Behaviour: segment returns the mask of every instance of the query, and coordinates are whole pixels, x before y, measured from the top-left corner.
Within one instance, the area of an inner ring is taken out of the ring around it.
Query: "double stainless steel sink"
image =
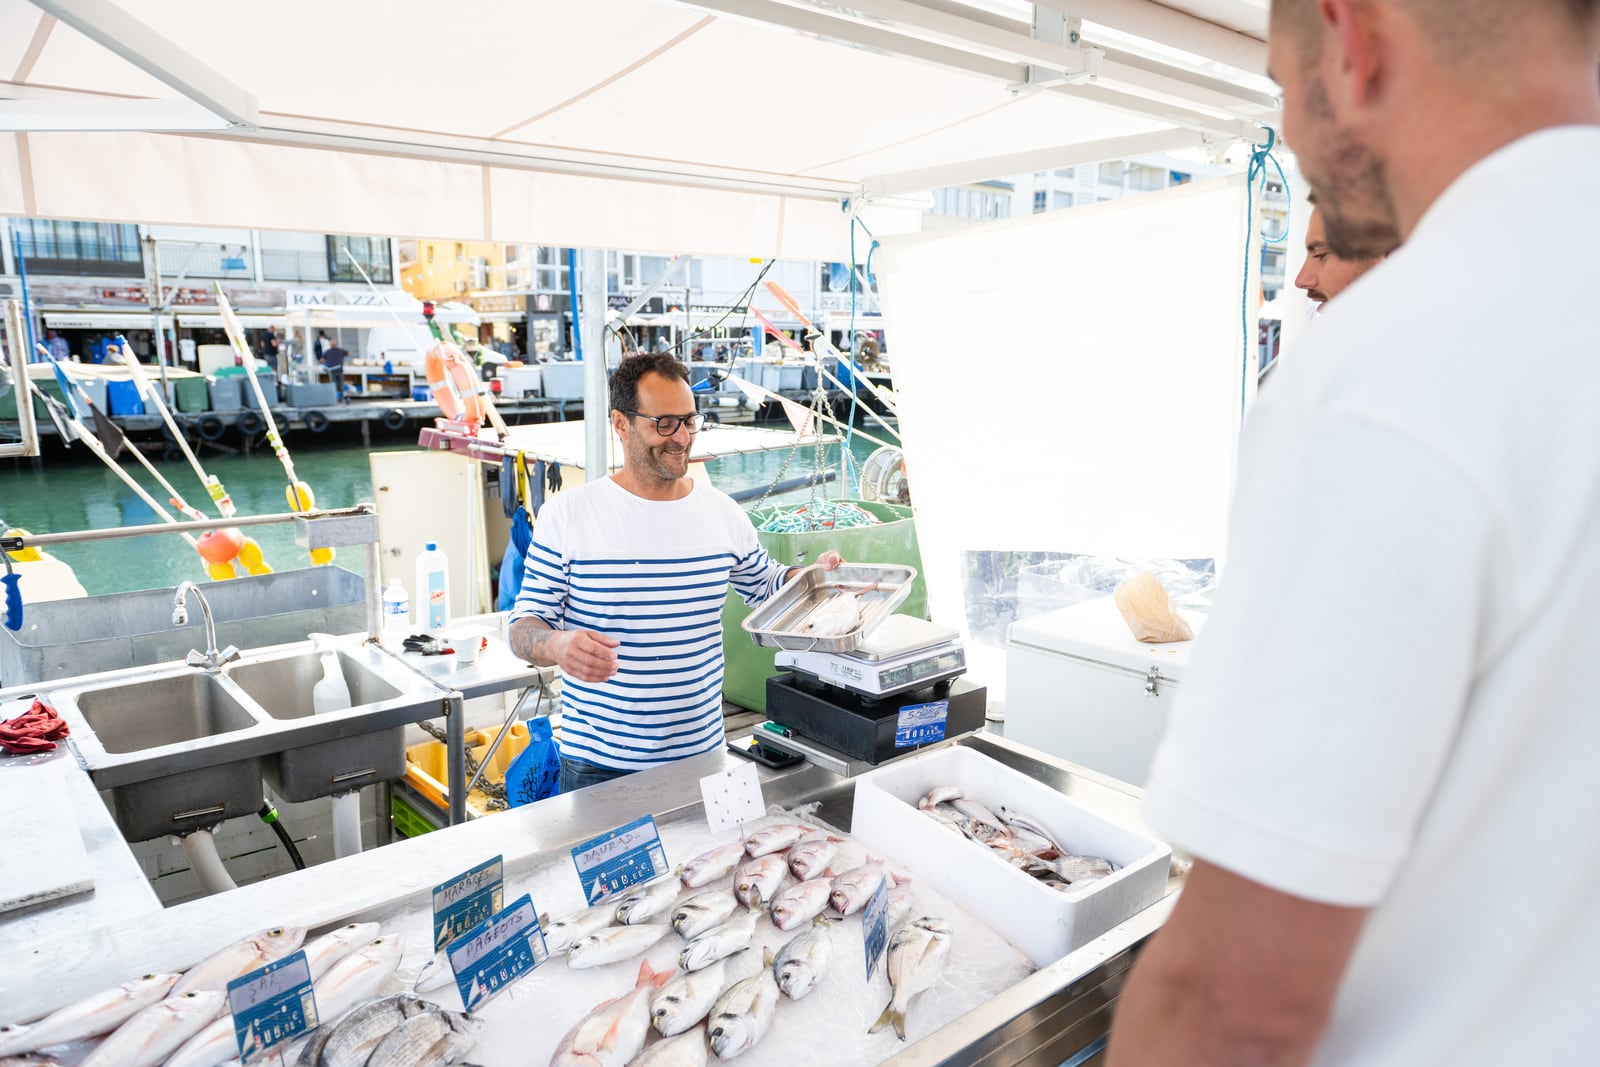
[[[45,693],[72,729],[71,745],[96,786],[109,794],[113,816],[128,841],[140,841],[211,826],[223,820],[256,812],[262,806],[264,780],[283,800],[300,801],[336,794],[404,775],[403,726],[439,714],[449,693],[381,649],[352,638],[334,653],[351,695],[352,708],[315,715],[311,688],[322,675],[321,657],[304,643],[253,652],[213,673],[183,664],[132,669],[65,681]]]

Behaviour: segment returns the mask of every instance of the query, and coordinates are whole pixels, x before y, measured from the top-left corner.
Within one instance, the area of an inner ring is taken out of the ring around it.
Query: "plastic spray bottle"
[[[437,632],[449,625],[448,573],[446,557],[434,542],[427,542],[424,551],[417,557],[416,572],[416,625],[423,632]]]

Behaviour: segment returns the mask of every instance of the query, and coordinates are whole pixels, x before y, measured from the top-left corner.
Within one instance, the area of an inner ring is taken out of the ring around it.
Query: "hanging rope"
[[[872,255],[880,245],[867,226],[856,215],[852,215],[850,229],[850,317],[845,350],[852,380],[851,401],[842,450],[844,465],[854,489],[854,496],[861,496],[859,471],[856,467],[851,445],[861,385],[860,380],[864,373],[854,359],[855,328],[857,308],[856,261],[856,229],[858,225],[870,240],[865,267],[865,284],[871,285],[873,277],[871,267]],[[850,211],[850,203],[847,199],[842,205],[842,210]]]
[[[1253,144],[1247,175],[1246,239],[1241,299],[1242,358],[1240,400],[1242,413],[1246,405],[1249,375],[1255,362],[1251,355],[1252,335],[1249,319],[1249,284],[1251,272],[1251,238],[1256,235],[1255,200],[1256,185],[1259,180],[1263,201],[1265,198],[1269,163],[1277,170],[1286,198],[1286,220],[1282,232],[1275,236],[1264,233],[1259,234],[1263,243],[1269,245],[1280,245],[1286,242],[1290,228],[1289,221],[1292,217],[1292,193],[1282,166],[1272,153],[1276,143],[1276,131],[1268,126],[1266,144]]]
[[[864,527],[879,524],[880,520],[850,502],[821,499],[798,505],[773,505],[752,509],[749,514],[752,522],[761,532],[800,533]]]

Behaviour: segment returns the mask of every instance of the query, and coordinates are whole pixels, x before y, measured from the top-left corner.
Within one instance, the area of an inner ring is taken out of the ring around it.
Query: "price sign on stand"
[[[745,763],[720,773],[700,778],[700,785],[710,831],[719,832],[760,818],[766,813],[758,774],[754,764]]]
[[[259,1062],[274,1049],[296,1039],[319,1025],[308,961],[302,950],[228,982],[226,993],[241,1059],[246,1064]]]
[[[592,905],[620,890],[658,877],[669,870],[653,816],[646,816],[572,848],[571,852],[586,899]]]
[[[434,946],[437,950],[483,922],[503,907],[503,856],[495,857],[452,879],[435,887],[432,894],[434,938]]]
[[[897,720],[894,745],[898,748],[916,747],[941,741],[945,738],[949,703],[945,700],[905,706],[900,709]]]
[[[448,945],[446,951],[465,1010],[473,1011],[522,975],[533,970],[548,959],[548,949],[530,896],[525,894],[504,911],[495,914]]]
[[[885,951],[889,934],[887,923],[889,879],[885,878],[873,895],[863,911],[861,923],[865,954],[866,980],[870,982],[877,963]]]

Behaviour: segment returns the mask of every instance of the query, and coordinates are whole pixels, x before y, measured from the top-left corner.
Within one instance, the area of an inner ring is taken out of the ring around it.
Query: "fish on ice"
[[[744,841],[740,839],[709,850],[697,856],[683,866],[679,877],[686,888],[700,888],[731,874],[741,861],[745,858]]]
[[[616,922],[626,925],[646,923],[669,911],[677,900],[680,887],[678,878],[669,874],[628,890],[619,900],[615,908]]]
[[[378,1042],[363,1067],[434,1067],[455,1063],[475,1044],[484,1024],[483,1020],[470,1014],[439,1009],[414,1015],[401,1022]],[[347,1065],[326,1065],[326,1067],[347,1067]]]
[[[778,929],[787,931],[815,918],[828,905],[832,884],[826,879],[815,879],[794,885],[778,893],[771,905],[772,921]]]
[[[229,981],[293,952],[301,946],[306,932],[305,927],[275,927],[249,936],[231,944],[189,968],[169,994],[174,997],[193,991],[206,990],[225,990]]]
[[[764,954],[762,969],[758,974],[735,983],[716,999],[707,1021],[708,1044],[720,1060],[733,1058],[757,1044],[770,1028],[780,994],[772,969],[772,957],[770,951]]]
[[[571,1029],[563,1038],[551,1060],[551,1067],[623,1067],[635,1058],[643,1048],[651,1024],[650,1009],[651,994],[670,978],[671,970],[655,971],[643,960],[633,989],[600,1005]]]
[[[79,1067],[154,1067],[215,1019],[224,1009],[225,995],[222,991],[206,989],[169,997],[139,1011],[119,1027],[80,1062]]]
[[[698,1027],[652,1044],[630,1063],[629,1067],[706,1067],[708,1060],[708,1049],[705,1028]]]
[[[0,1056],[14,1056],[48,1046],[89,1038],[114,1030],[140,1011],[166,998],[180,978],[175,972],[145,975],[78,1001],[27,1025],[0,1026]]]
[[[744,915],[736,917],[698,936],[688,943],[679,955],[679,964],[685,971],[696,971],[746,948],[754,937],[760,914],[760,910],[749,910]]]
[[[761,828],[750,835],[745,842],[745,851],[749,857],[756,858],[786,850],[796,843],[807,834],[813,832],[815,828],[798,823],[781,823]]]
[[[698,894],[679,903],[673,911],[670,922],[675,931],[684,939],[689,940],[718,925],[731,915],[739,902],[728,889],[719,889]]]
[[[747,908],[756,907],[773,899],[788,873],[788,867],[782,855],[767,854],[749,861],[739,868],[734,881],[734,894],[738,901]]]
[[[547,925],[543,924],[547,950],[552,956],[564,954],[581,938],[604,929],[613,923],[617,908],[614,902],[604,902],[558,918]]]
[[[943,919],[924,916],[899,929],[891,938],[887,954],[887,973],[892,989],[892,995],[888,1005],[868,1033],[876,1033],[891,1024],[900,1040],[906,1039],[906,1015],[911,999],[933,985],[941,974],[949,953],[952,941],[950,928]]]
[[[793,1000],[801,999],[814,988],[826,970],[831,954],[831,944],[825,923],[820,923],[794,937],[780,948],[773,963],[775,981],[781,993]]]
[[[635,958],[648,950],[673,928],[666,923],[611,927],[584,937],[574,944],[568,953],[568,966],[577,969],[605,965]]]

